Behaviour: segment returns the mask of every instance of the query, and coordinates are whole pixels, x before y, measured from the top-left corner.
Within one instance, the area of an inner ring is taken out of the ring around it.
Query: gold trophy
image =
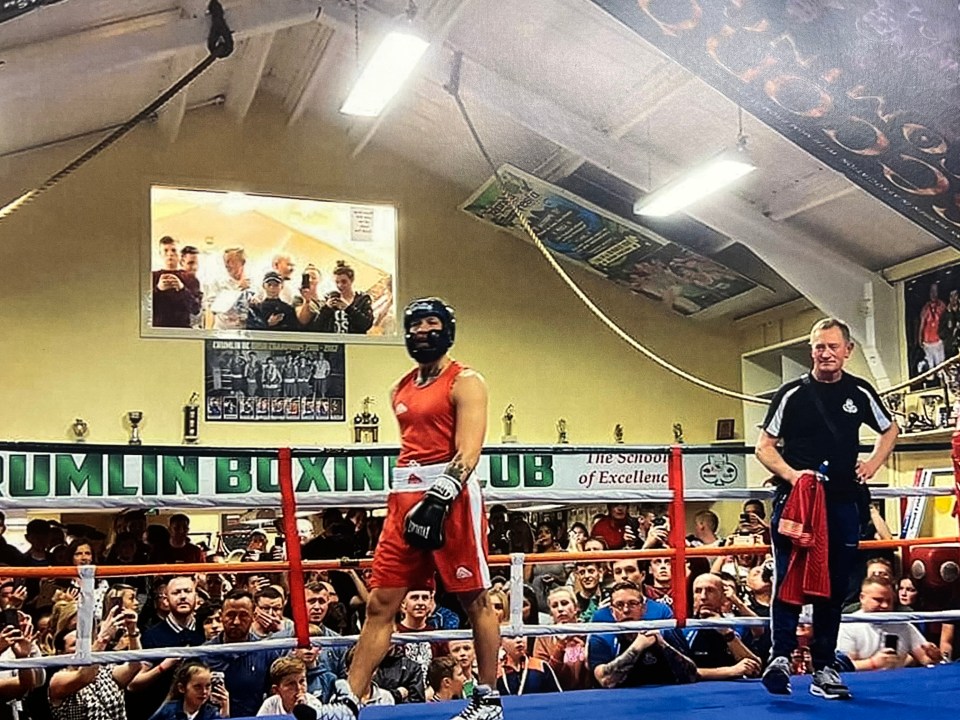
[[[569,444],[567,429],[567,422],[564,418],[560,418],[557,423],[556,427],[558,434],[558,444]]]
[[[139,425],[142,421],[143,417],[142,411],[130,411],[126,414],[130,425],[130,438],[127,444],[134,445],[142,445],[142,439],[140,433]]]
[[[199,398],[199,394],[194,392],[183,409],[183,439],[185,443],[194,444],[198,442],[199,436],[199,409],[198,404]]]
[[[370,408],[374,402],[372,397],[368,396],[363,399],[363,409],[361,413],[354,416],[353,422],[355,443],[374,443],[378,442],[379,425],[379,420],[378,416],[372,413]]]
[[[76,418],[71,427],[75,441],[79,443],[84,443],[89,432],[89,425],[81,418]]]
[[[501,439],[501,443],[517,443],[517,438],[513,433],[514,428],[513,425],[515,417],[514,405],[512,403],[507,405],[502,416],[503,432]]]
[[[624,430],[622,425],[618,423],[615,425],[614,432],[614,440],[615,444],[624,444]]]
[[[677,444],[684,444],[683,428],[681,423],[677,422],[674,423],[672,428],[674,437],[674,442]]]

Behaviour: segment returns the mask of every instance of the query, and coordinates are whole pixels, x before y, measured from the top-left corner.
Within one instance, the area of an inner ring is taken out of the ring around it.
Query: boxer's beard
[[[446,334],[433,330],[422,336],[407,333],[405,339],[408,354],[419,363],[429,363],[434,362],[443,356],[450,347]]]

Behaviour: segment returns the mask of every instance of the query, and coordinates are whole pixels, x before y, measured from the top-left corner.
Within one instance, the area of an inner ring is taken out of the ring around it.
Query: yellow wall
[[[554,442],[556,419],[566,417],[572,443],[611,442],[614,424],[623,423],[627,443],[662,443],[672,440],[671,423],[683,422],[687,442],[709,442],[718,418],[737,415],[738,403],[709,394],[671,376],[624,345],[594,320],[526,242],[481,224],[456,210],[470,190],[453,187],[374,146],[351,161],[350,143],[344,135],[306,120],[289,129],[276,100],[260,100],[242,126],[233,125],[219,107],[188,114],[176,144],[167,144],[153,127],[143,127],[45,196],[0,224],[0,256],[4,270],[0,330],[4,351],[4,380],[0,385],[0,437],[9,440],[67,440],[72,419],[82,416],[90,424],[89,442],[125,442],[124,413],[134,408],[144,411],[143,436],[148,443],[179,444],[182,404],[203,385],[203,347],[200,341],[145,339],[139,337],[139,287],[141,250],[146,240],[147,183],[178,181],[329,198],[396,202],[400,209],[400,302],[421,294],[442,294],[458,309],[459,333],[454,355],[479,369],[488,379],[491,396],[489,442],[499,441],[503,407],[516,404],[516,432],[522,442]],[[728,327],[687,320],[582,271],[575,272],[587,292],[634,335],[687,370],[730,388],[739,385],[739,343]],[[357,412],[364,395],[374,395],[383,422],[382,441],[396,441],[396,430],[385,404],[390,383],[411,364],[402,347],[354,346],[347,349],[347,415]],[[231,424],[202,424],[200,434],[205,446],[349,444],[352,434],[347,424]],[[0,162],[0,197],[11,198],[74,156],[86,142]]]

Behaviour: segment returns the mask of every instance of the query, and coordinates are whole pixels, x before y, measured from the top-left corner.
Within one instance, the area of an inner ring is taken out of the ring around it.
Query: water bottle
[[[829,480],[829,476],[828,472],[829,468],[829,460],[824,460],[819,466],[817,472],[817,479],[822,482],[826,482]]]

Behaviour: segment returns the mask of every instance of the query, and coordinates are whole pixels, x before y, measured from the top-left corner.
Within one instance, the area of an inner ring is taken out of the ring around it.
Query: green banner
[[[0,451],[0,508],[90,509],[136,506],[151,507],[247,507],[279,504],[278,461],[274,455],[201,457],[171,454],[47,453]],[[564,500],[585,502],[620,499],[666,498],[667,484],[667,454],[642,452],[559,454],[528,452],[511,453],[503,447],[502,452],[483,457],[475,474],[489,500]],[[299,506],[335,505],[378,506],[385,502],[396,457],[318,455],[293,458],[293,484]],[[744,457],[724,454],[684,457],[686,488],[745,488]]]

